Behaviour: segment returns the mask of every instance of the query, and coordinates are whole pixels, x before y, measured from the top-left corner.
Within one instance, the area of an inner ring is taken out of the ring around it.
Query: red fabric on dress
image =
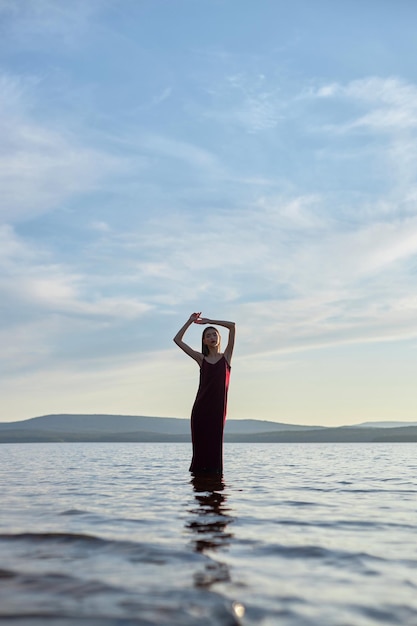
[[[227,408],[227,397],[230,375],[230,366],[223,355],[216,363],[212,364],[204,358],[200,371],[200,382],[191,415],[191,428],[193,452],[192,461],[189,470],[195,474],[202,473],[212,473],[221,474],[223,467],[223,434]]]

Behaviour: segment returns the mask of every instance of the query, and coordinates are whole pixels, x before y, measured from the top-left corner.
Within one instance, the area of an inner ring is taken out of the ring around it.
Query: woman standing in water
[[[190,470],[193,474],[222,474],[223,464],[223,433],[227,407],[227,395],[231,368],[230,364],[234,345],[235,333],[235,326],[234,322],[215,320],[200,317],[201,313],[193,313],[174,338],[174,342],[187,354],[197,362],[200,368],[200,382],[191,415],[191,428],[193,453]],[[228,344],[223,354],[220,346],[221,336],[215,327],[209,326],[204,329],[202,336],[202,347],[201,352],[197,352],[183,341],[183,337],[186,331],[193,323],[200,324],[215,324],[225,327],[229,330]]]

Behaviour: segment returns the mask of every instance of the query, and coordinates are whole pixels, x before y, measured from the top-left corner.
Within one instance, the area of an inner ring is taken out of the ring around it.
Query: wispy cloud
[[[284,118],[285,102],[279,87],[264,74],[251,75],[244,73],[239,73],[226,76],[222,82],[208,89],[212,101],[210,108],[205,111],[204,115],[225,124],[240,128],[251,134],[274,129]]]
[[[380,132],[393,132],[393,130],[412,129],[417,128],[417,86],[396,77],[387,78],[375,77],[368,78],[352,81],[346,84],[334,83],[322,86],[316,90],[309,92],[316,97],[330,99],[347,99],[366,106],[369,110],[363,113],[359,113],[356,118],[345,123],[343,128],[347,130],[363,128]]]
[[[30,267],[9,266],[2,287],[9,300],[23,302],[28,309],[75,318],[133,320],[153,309],[161,311],[165,305],[172,311],[197,302],[208,302],[214,292],[229,309],[247,316],[246,326],[261,322],[264,308],[273,313],[274,322],[270,320],[255,342],[248,338],[246,350],[267,352],[274,344],[272,337],[277,337],[282,349],[313,347],[321,343],[338,344],[343,331],[343,340],[360,341],[374,334],[371,328],[378,329],[378,338],[397,336],[404,322],[405,308],[410,314],[409,332],[414,333],[411,316],[414,312],[412,302],[404,302],[400,318],[392,313],[398,294],[394,288],[392,297],[379,288],[380,275],[388,271],[394,273],[416,253],[415,223],[412,219],[395,223],[379,221],[380,215],[395,213],[396,203],[381,204],[369,224],[369,207],[355,206],[356,215],[363,211],[368,218],[346,232],[326,194],[269,194],[265,191],[236,210],[230,207],[214,213],[206,210],[181,210],[174,195],[172,214],[141,216],[139,227],[127,232],[113,228],[103,219],[91,219],[88,228],[97,235],[84,256],[113,259],[112,264],[88,276],[80,265],[62,264],[47,258],[30,259]],[[77,145],[78,139],[34,122],[26,111],[10,127],[9,150],[5,156],[10,190],[4,214],[16,220],[55,208],[67,198],[92,190],[110,174],[124,170],[120,160],[87,146]],[[216,154],[206,148],[160,134],[143,132],[129,138],[130,148],[148,156],[163,157],[169,164],[180,162],[219,182],[233,177]],[[388,94],[381,88],[381,95],[373,99],[372,81],[359,81],[345,88],[333,85],[321,88],[314,96],[319,99],[335,97],[360,98],[373,106],[383,98],[392,106],[407,100],[406,96],[396,98],[392,91],[399,88],[397,83],[387,85]],[[2,231],[7,249],[24,249],[23,243],[10,228]],[[9,100],[21,101],[19,84],[4,80]],[[363,281],[373,282],[373,302],[362,287]],[[24,197],[19,196],[18,181],[25,181]],[[142,297],[128,295],[135,286]],[[240,85],[241,77],[230,81]],[[117,286],[120,293],[109,295]]]
[[[78,137],[63,129],[37,120],[35,113],[25,101],[28,93],[32,101],[37,97],[31,80],[20,80],[3,74],[0,78],[0,109],[2,113],[0,124],[1,145],[0,150],[0,184],[2,191],[0,210],[0,220],[15,222],[20,219],[27,219],[61,207],[65,201],[104,185],[109,176],[125,171],[128,165],[126,160],[82,143]]]
[[[57,263],[50,251],[28,243],[16,234],[11,226],[2,226],[0,230],[0,292],[2,328],[1,333],[3,349],[0,358],[1,369],[7,376],[29,367],[42,368],[48,358],[50,363],[59,361],[78,345],[77,351],[83,350],[81,341],[88,342],[88,337],[99,332],[107,333],[111,326],[115,334],[118,325],[139,319],[153,307],[139,296],[122,293],[105,294],[103,284],[101,289],[94,276],[84,273],[76,273],[72,267]],[[113,346],[111,353],[117,353],[117,347]]]
[[[214,295],[231,314],[240,319],[240,348],[244,354],[310,350],[318,347],[371,341],[387,341],[416,336],[417,329],[415,303],[413,299],[403,297],[405,286],[412,290],[413,278],[403,271],[416,255],[415,219],[391,224],[384,221],[368,222],[345,231],[342,224],[329,214],[324,197],[263,197],[252,206],[238,212],[229,211],[214,220],[210,214],[166,218],[164,223],[156,223],[150,219],[142,225],[140,233],[113,234],[105,245],[112,246],[112,255],[123,259],[125,248],[143,255],[143,260],[130,267],[128,278],[131,285],[146,289],[148,302],[162,311],[165,306],[171,312],[201,303],[208,308]],[[259,332],[253,333],[250,328],[259,328]]]

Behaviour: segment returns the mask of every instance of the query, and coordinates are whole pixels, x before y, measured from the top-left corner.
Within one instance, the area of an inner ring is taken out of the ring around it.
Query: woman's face
[[[219,334],[216,329],[209,328],[204,332],[203,343],[206,345],[210,348],[211,347],[213,348],[220,345],[220,338]]]

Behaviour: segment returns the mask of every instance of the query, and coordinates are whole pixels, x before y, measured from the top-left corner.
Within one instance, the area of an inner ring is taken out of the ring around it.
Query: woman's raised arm
[[[199,320],[200,313],[193,313],[187,321],[176,334],[173,340],[185,353],[195,360],[201,367],[203,356],[202,358],[202,354],[194,350],[187,344],[183,341],[183,337],[186,331],[193,323],[197,323],[198,318]]]

